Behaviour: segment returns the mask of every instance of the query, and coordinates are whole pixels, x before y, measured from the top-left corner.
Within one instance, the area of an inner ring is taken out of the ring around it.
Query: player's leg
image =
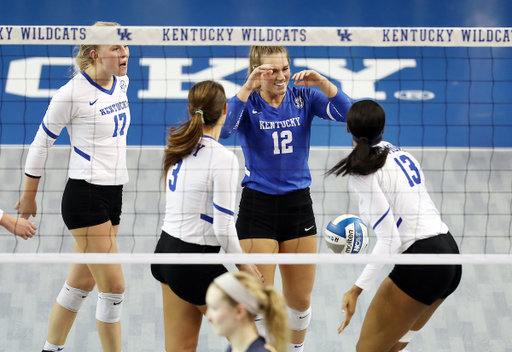
[[[432,316],[437,309],[444,301],[444,299],[439,299],[428,307],[426,311],[419,317],[410,330],[416,332],[422,329]],[[408,344],[410,340],[406,342],[400,342],[401,338],[390,350],[389,352],[397,352],[403,350]]]
[[[356,350],[359,352],[387,352],[410,330],[418,320],[430,307],[412,298],[404,292],[388,277],[387,277],[380,286],[369,307],[365,317]]]
[[[197,348],[202,317],[206,312],[206,305],[198,306],[192,304],[180,298],[165,284],[161,284],[162,288],[164,318],[165,336],[165,348],[166,352],[194,352]]]
[[[117,352],[121,351],[121,328],[120,315],[124,298],[125,284],[121,266],[120,264],[89,264],[88,267],[98,286],[98,300],[96,312],[97,327],[104,352]],[[119,225],[113,226],[109,220],[108,222],[102,224],[85,228],[75,229],[71,231],[81,252],[86,253],[118,253],[118,249],[116,241],[116,237]]]
[[[279,246],[277,241],[271,239],[259,238],[253,239],[246,239],[240,240],[241,248],[247,253],[277,253],[279,249]],[[256,264],[259,270],[265,279],[265,285],[273,286],[274,282],[276,266],[275,264]]]
[[[65,284],[62,289],[53,307],[50,317],[48,334],[47,338],[47,342],[57,346],[61,346],[65,344],[67,337],[79,310],[83,304],[89,292],[93,290],[96,283],[86,264],[72,264],[70,271]],[[74,254],[80,251],[75,243]]]
[[[311,319],[311,295],[315,279],[316,271],[316,264],[307,264],[305,265],[280,265],[280,269],[283,285],[283,294],[286,303],[290,309],[290,324],[292,331],[291,342],[296,345],[304,344],[307,328]],[[285,241],[279,244],[279,253],[317,253],[317,236],[314,235]]]

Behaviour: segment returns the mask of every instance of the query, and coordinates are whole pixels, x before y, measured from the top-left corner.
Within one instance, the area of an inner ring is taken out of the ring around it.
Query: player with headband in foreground
[[[206,301],[208,308],[206,314],[207,319],[213,324],[214,331],[219,335],[224,336],[231,342],[227,352],[287,352],[287,343],[289,339],[289,332],[287,310],[282,296],[271,286],[264,287],[260,282],[253,277],[243,272],[236,273],[226,273],[216,278],[207,290]],[[265,317],[266,327],[271,345],[267,344],[264,338],[258,335],[258,331],[255,324],[254,319],[257,314],[261,314]]]

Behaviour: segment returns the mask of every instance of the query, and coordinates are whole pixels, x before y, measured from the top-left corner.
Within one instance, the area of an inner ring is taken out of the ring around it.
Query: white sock
[[[289,350],[292,352],[303,352],[304,348],[304,342],[299,344],[295,344],[293,343],[289,344],[290,348]]]
[[[64,345],[56,345],[52,344],[47,341],[46,340],[43,350],[48,351],[63,351],[64,349]]]

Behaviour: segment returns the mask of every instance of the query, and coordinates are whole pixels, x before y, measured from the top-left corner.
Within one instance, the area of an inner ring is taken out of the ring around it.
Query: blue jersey
[[[274,352],[276,351],[271,345],[267,344],[264,338],[260,336],[249,346],[249,348],[244,352]],[[230,345],[227,350],[226,352],[231,352],[232,350],[231,345]]]
[[[279,195],[309,187],[311,183],[311,176],[308,165],[311,128],[313,117],[318,116],[324,119],[345,122],[348,110],[354,101],[339,89],[335,97],[329,99],[319,90],[302,87],[288,87],[284,99],[279,107],[273,107],[263,100],[258,92],[253,92],[245,104],[236,96],[229,100],[226,121],[221,133],[221,138],[227,138],[236,130],[238,134],[245,159],[245,176],[241,185],[268,194]]]

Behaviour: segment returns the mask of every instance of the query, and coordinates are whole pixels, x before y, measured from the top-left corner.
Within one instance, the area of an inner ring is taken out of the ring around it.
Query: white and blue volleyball
[[[368,229],[360,218],[351,214],[346,214],[338,217],[330,222],[329,223],[325,230],[325,240],[329,248],[336,253],[353,254],[357,254],[363,251],[367,248],[369,241]]]

